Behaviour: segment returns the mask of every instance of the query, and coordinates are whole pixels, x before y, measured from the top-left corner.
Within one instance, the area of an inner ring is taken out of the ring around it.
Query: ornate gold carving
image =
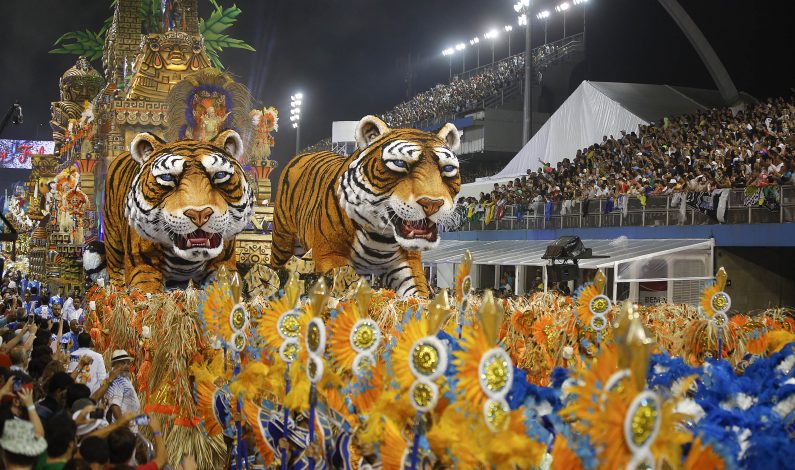
[[[136,56],[132,79],[126,95],[127,100],[143,100],[164,101],[172,86],[190,74],[210,66],[200,36],[178,31],[169,31],[161,34],[149,34],[143,40],[141,52]]]

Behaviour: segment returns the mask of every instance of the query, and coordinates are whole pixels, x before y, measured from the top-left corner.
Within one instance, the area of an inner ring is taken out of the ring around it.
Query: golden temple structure
[[[159,136],[167,135],[168,113],[168,94],[176,84],[195,73],[212,67],[199,32],[198,0],[179,0],[180,17],[162,32],[142,34],[141,0],[117,0],[103,50],[102,65],[105,78],[82,56],[60,79],[60,101],[52,103],[51,125],[57,154],[35,156],[27,190],[31,198],[31,218],[40,223],[30,239],[31,275],[49,284],[52,292],[57,286],[66,291],[82,290],[85,282],[81,259],[84,243],[102,238],[102,207],[105,171],[111,160],[129,149],[130,142],[140,132],[150,132]],[[271,196],[269,174],[275,163],[265,158],[247,162],[252,183],[257,189],[258,204],[248,229],[237,237],[238,261],[244,271],[255,265],[265,265],[270,260],[270,236],[267,232],[273,218],[273,208],[266,205]],[[79,175],[78,191],[86,196],[88,202],[73,212],[73,225],[58,208],[65,194],[54,194],[52,181],[68,168],[77,168]],[[250,119],[246,108],[245,119]]]

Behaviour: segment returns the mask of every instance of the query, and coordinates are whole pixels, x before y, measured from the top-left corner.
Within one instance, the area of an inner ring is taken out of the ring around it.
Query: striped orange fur
[[[144,292],[157,292],[166,287],[179,287],[191,280],[197,284],[204,283],[221,264],[234,272],[235,266],[234,236],[242,230],[249,221],[255,199],[253,192],[237,160],[243,153],[242,141],[235,131],[225,130],[209,142],[186,140],[167,143],[148,133],[141,133],[132,140],[131,150],[116,157],[110,165],[106,179],[104,211],[104,227],[108,273],[113,286],[134,288]]]
[[[279,186],[274,216],[273,247],[273,266],[281,268],[293,254],[296,243],[312,252],[316,271],[323,273],[340,266],[351,265],[361,274],[379,274],[384,286],[394,289],[401,296],[417,295],[426,297],[429,292],[419,252],[435,247],[439,240],[438,226],[455,223],[454,199],[460,188],[459,164],[454,152],[459,143],[458,130],[451,124],[447,124],[435,133],[409,129],[391,129],[377,117],[367,116],[360,121],[356,129],[357,151],[348,157],[329,152],[321,152],[298,155],[283,170]]]

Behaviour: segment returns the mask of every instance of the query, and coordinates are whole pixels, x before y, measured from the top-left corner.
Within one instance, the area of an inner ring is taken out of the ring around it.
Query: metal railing
[[[719,221],[703,212],[687,205],[683,197],[676,201],[677,196],[647,196],[645,206],[637,197],[626,197],[625,202],[626,207],[613,205],[613,210],[605,211],[609,199],[591,199],[587,201],[576,201],[554,202],[547,212],[545,201],[527,204],[523,212],[518,211],[519,207],[515,205],[506,206],[505,214],[499,219],[490,220],[488,224],[483,220],[469,220],[465,218],[457,231],[490,230],[530,230],[576,228],[603,228],[629,226],[688,226],[718,224]],[[765,206],[745,204],[746,198],[745,189],[733,189],[729,193],[723,218],[726,224],[786,223],[795,221],[795,186],[781,186],[778,207],[772,210]],[[680,205],[685,204],[684,211]]]

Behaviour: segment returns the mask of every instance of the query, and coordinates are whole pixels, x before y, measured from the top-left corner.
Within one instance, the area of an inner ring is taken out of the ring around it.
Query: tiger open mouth
[[[435,242],[438,237],[438,229],[437,224],[429,219],[424,219],[412,221],[401,219],[395,215],[393,219],[396,232],[397,235],[404,239],[424,239],[430,242]]]
[[[210,249],[217,248],[222,242],[222,236],[218,233],[209,233],[199,229],[187,235],[175,235],[175,243],[178,248],[184,250],[195,248],[205,248]]]

